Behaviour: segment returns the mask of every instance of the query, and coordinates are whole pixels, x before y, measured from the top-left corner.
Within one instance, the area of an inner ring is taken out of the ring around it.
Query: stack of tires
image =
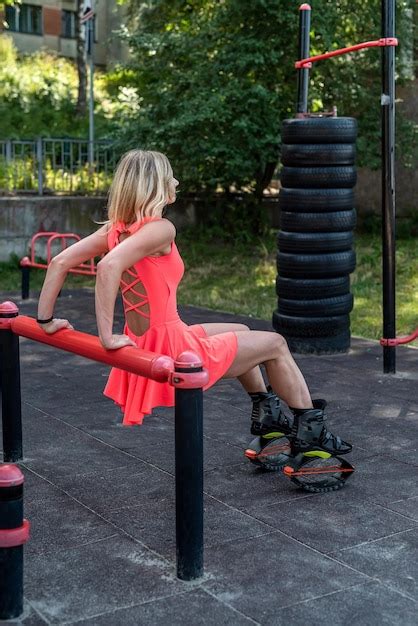
[[[278,242],[276,291],[278,296],[278,307],[273,314],[273,328],[286,338],[291,352],[326,354],[348,351],[350,344],[350,313],[353,306],[353,297],[350,291],[350,274],[355,268],[355,253],[353,249],[353,231],[356,221],[353,189],[356,182],[356,171],[354,166],[357,123],[353,118],[319,117],[287,120],[283,124],[281,189],[279,197],[280,227]]]

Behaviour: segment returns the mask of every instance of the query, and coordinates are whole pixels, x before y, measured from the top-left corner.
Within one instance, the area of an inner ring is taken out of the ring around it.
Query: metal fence
[[[39,138],[35,140],[0,140],[0,192],[47,194],[99,194],[104,193],[108,190],[116,163],[117,158],[115,149],[109,141],[94,141],[93,146],[93,162],[88,161],[89,145],[88,140],[62,138]]]

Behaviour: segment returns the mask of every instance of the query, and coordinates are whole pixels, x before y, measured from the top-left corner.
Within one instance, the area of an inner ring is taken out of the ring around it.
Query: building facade
[[[5,6],[3,18],[0,22],[0,27],[12,36],[16,48],[23,53],[32,53],[42,48],[51,51],[55,51],[58,55],[72,58],[76,57],[76,48],[75,27],[77,12],[77,2],[73,0],[30,0],[30,2],[23,1],[20,5]],[[116,0],[96,0],[94,4],[95,12],[95,24],[94,61],[96,65],[107,66],[119,61],[126,61],[128,54],[127,46],[123,44],[115,33],[121,26],[123,11],[117,4]],[[1,27],[1,22],[5,22],[5,26]]]

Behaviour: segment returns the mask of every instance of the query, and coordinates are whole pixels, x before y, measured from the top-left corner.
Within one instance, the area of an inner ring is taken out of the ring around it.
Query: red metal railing
[[[47,231],[42,231],[35,234],[31,239],[30,249],[31,251],[30,257],[26,256],[20,262],[20,267],[31,267],[41,269],[47,269],[54,255],[52,253],[52,246],[55,241],[61,241],[61,251],[66,249],[69,241],[76,242],[80,240],[80,236],[74,233],[62,233]],[[85,275],[95,276],[97,272],[95,261],[96,260],[92,259],[86,263],[83,263],[76,267],[69,270],[69,273]],[[43,256],[39,253],[39,243],[43,240],[47,240],[43,243],[46,245],[46,263],[41,263],[36,261],[36,257]]]

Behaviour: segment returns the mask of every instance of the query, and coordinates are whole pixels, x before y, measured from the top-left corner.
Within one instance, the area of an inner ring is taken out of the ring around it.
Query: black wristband
[[[54,318],[52,315],[50,318],[46,319],[41,319],[37,318],[37,320],[36,320],[38,324],[42,324],[41,325],[50,323]]]

